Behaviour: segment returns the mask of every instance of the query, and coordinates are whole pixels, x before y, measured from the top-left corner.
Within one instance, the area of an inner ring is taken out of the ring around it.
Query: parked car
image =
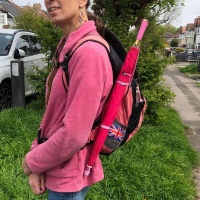
[[[24,68],[25,74],[32,71],[33,66],[39,66],[40,69],[46,65],[44,61],[45,55],[41,52],[42,48],[35,35],[33,32],[23,30],[5,29],[0,29],[0,109],[11,107],[12,103],[11,77],[11,70],[10,63],[11,61],[20,60],[24,62]],[[32,85],[27,81],[26,74],[24,81],[25,85],[25,97],[34,93],[34,89]]]
[[[185,51],[181,52],[175,54],[175,57],[176,61],[183,61],[181,62],[187,61],[192,59],[196,59],[197,57],[197,55],[199,51],[195,49],[185,49]]]

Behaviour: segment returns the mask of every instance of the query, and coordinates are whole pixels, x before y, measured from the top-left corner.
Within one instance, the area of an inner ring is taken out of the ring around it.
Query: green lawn
[[[161,111],[164,117],[163,122],[156,125],[145,124],[138,133],[132,140],[108,157],[102,155],[102,160],[105,172],[105,179],[99,183],[95,184],[91,189],[86,199],[89,200],[193,200],[196,192],[191,173],[192,169],[197,166],[199,161],[197,153],[191,147],[188,142],[183,125],[176,111],[170,108],[163,108]],[[6,110],[0,113],[0,195],[0,199],[5,200],[20,200],[45,199],[46,195],[38,197],[33,195],[27,183],[27,177],[22,173],[21,162],[24,156],[28,151],[32,141],[35,136],[43,113],[43,109],[39,100],[27,105],[26,109],[20,108]]]
[[[185,67],[180,67],[179,70],[183,73],[192,75],[190,74],[200,74],[200,72],[196,69],[198,69],[197,65],[189,65]]]

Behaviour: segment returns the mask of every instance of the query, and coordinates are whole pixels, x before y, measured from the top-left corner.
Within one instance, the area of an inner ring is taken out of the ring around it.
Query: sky
[[[42,5],[42,9],[46,10],[44,4],[44,0],[27,0],[29,1],[25,0],[13,0],[13,2],[19,6],[24,6],[30,4],[31,6],[35,3],[40,3]]]
[[[177,22],[173,22],[173,25],[177,27],[184,26],[185,26],[189,23],[194,23],[194,19],[198,17],[199,15],[200,17],[200,0],[185,0],[184,7],[182,7],[182,11],[180,16],[177,20]]]
[[[193,23],[195,18],[198,18],[196,17],[200,16],[200,0],[185,0],[185,5],[182,9],[181,15],[179,17],[176,21],[174,21],[172,25],[177,27],[184,26],[185,26],[189,23]],[[44,0],[29,0],[31,1],[23,0],[13,0],[13,2],[20,6],[23,6],[29,4],[32,6],[35,3],[39,3],[41,4],[43,9],[46,10],[44,4]]]

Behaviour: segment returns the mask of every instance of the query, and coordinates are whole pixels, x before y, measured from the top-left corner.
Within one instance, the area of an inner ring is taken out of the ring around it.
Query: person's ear
[[[79,0],[79,5],[82,9],[85,5],[86,7],[86,5],[88,1],[89,0]]]

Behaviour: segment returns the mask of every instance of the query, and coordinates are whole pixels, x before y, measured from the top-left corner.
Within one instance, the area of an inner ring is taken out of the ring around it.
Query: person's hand
[[[35,195],[39,195],[45,193],[46,189],[45,184],[45,175],[44,173],[40,174],[31,173],[29,176],[29,184],[33,191]]]
[[[26,162],[25,158],[22,163],[22,166],[24,174],[28,176],[32,173]]]

